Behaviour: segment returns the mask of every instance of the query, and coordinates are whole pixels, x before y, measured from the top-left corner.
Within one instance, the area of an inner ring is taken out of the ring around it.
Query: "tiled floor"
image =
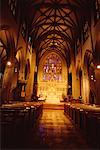
[[[76,130],[70,121],[64,114],[63,110],[44,110],[43,113],[43,115],[38,124],[36,129],[32,131],[27,136],[26,142],[25,142],[27,146],[25,147],[36,149],[52,149],[57,150],[68,149],[66,150],[75,149],[90,149],[90,148],[84,138],[79,131]]]

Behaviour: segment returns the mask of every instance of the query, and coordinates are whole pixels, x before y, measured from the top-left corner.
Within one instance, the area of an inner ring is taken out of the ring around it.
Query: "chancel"
[[[100,149],[100,0],[24,0],[1,0],[0,3],[0,67],[0,114],[1,136],[1,149],[77,149]]]

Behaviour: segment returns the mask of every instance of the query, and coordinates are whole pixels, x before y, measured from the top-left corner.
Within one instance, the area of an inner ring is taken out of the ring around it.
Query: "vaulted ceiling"
[[[33,1],[35,0],[31,0],[26,2],[28,3],[27,7],[28,11],[29,10],[28,14],[30,14],[28,16],[31,20],[30,33],[33,37],[35,45],[36,49],[37,47],[38,55],[39,59],[45,52],[50,51],[55,51],[61,54],[67,59],[70,55],[70,51],[72,48],[75,42],[76,37],[79,36],[82,22],[82,17],[83,19],[87,10],[88,12],[88,4],[87,0],[39,0]]]
[[[84,23],[84,18],[88,18],[89,16],[89,10],[91,6],[91,4],[90,6],[92,0],[44,0],[25,0],[21,1],[19,0],[19,5],[22,5],[22,16],[25,16],[28,23],[29,33],[32,37],[33,41],[33,45],[35,46],[37,52],[37,56],[39,60],[47,51],[49,52],[54,51],[62,55],[66,58],[67,63],[70,63],[70,54],[74,52],[74,48],[76,40],[80,35],[82,27]]]

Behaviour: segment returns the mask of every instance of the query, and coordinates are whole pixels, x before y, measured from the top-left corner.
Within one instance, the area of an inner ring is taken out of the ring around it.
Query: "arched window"
[[[57,80],[57,81],[61,80],[62,66],[61,60],[59,56],[55,54],[50,54],[50,55],[46,57],[43,67],[43,80],[46,81],[52,81]]]
[[[7,53],[5,48],[2,42],[0,40],[0,73],[4,73],[5,67],[7,60]]]
[[[28,58],[25,68],[25,79],[26,81],[29,77],[30,69],[30,63]]]
[[[0,88],[2,85],[3,77],[5,69],[5,68],[7,61],[7,53],[4,45],[1,41],[0,39]]]

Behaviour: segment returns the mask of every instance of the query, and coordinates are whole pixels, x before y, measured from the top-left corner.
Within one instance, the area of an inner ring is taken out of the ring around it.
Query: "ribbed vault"
[[[40,0],[33,1],[35,0],[29,0],[31,1],[27,1],[27,8],[29,11],[28,15],[31,22],[30,30],[30,34],[31,34],[34,40],[34,44],[37,50],[38,56],[38,58],[42,58],[40,57],[47,51],[53,50],[57,52],[62,54],[66,59],[70,59],[69,55],[73,45],[74,45],[76,37],[79,36],[82,20],[80,20],[84,17],[83,15],[84,9],[85,7],[85,12],[89,3],[85,0]],[[70,61],[71,60],[67,61],[70,62]]]

